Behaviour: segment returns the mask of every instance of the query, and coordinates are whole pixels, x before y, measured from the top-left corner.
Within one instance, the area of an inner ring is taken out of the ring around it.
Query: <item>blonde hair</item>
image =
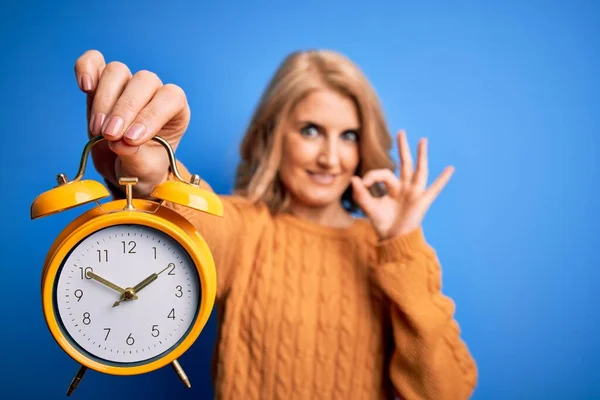
[[[336,90],[352,99],[357,107],[360,122],[359,141],[360,161],[356,173],[360,176],[372,169],[388,168],[394,170],[396,165],[389,154],[392,142],[377,95],[366,78],[356,65],[343,55],[329,50],[313,50],[307,51],[295,52],[286,57],[273,76],[259,102],[240,146],[241,160],[236,170],[235,193],[246,197],[253,202],[263,201],[273,213],[285,210],[289,203],[289,195],[279,176],[278,171],[282,156],[282,134],[286,123],[294,107],[311,92],[317,89],[327,88]],[[357,211],[358,207],[352,198],[351,185],[340,199],[348,211]]]

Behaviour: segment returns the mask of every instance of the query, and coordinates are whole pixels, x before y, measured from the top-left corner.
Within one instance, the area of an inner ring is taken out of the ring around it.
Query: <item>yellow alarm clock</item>
[[[132,187],[138,182],[136,177],[121,178],[119,183],[125,187],[126,198],[100,204],[98,200],[111,196],[106,187],[95,180],[82,180],[91,147],[105,138],[98,136],[91,139],[84,148],[78,173],[70,182],[63,173],[57,176],[58,186],[38,196],[31,205],[31,218],[35,219],[92,202],[97,204],[71,222],[58,236],[50,248],[43,267],[41,292],[44,317],[51,334],[63,350],[81,365],[67,391],[67,396],[73,392],[88,369],[114,375],[132,375],[146,373],[171,364],[184,384],[189,388],[190,382],[177,359],[188,350],[198,337],[212,312],[216,291],[216,272],[213,258],[207,243],[188,220],[163,203],[171,202],[222,217],[224,208],[218,195],[199,187],[200,177],[194,174],[188,183],[179,175],[173,151],[167,141],[158,136],[152,139],[162,144],[168,154],[173,178],[157,186],[151,195],[152,200],[134,199]]]

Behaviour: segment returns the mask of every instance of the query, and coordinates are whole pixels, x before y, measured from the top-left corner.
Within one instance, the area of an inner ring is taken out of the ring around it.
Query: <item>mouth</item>
[[[306,171],[312,181],[318,184],[325,185],[329,185],[335,182],[336,179],[339,174],[335,174],[320,172]]]

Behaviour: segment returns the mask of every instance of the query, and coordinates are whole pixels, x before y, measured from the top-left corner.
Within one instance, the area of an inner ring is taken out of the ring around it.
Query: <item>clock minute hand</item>
[[[136,285],[129,291],[129,289],[122,293],[121,297],[118,301],[113,304],[113,307],[118,306],[122,301],[127,300],[129,296],[135,296],[137,299],[137,293],[147,286],[155,280],[157,279],[160,274],[170,267],[168,266],[157,273],[153,273]]]
[[[158,276],[170,267],[169,265],[158,273],[154,273],[150,275],[141,282],[135,286],[134,286],[133,290],[135,294],[147,286],[151,283],[158,278]]]
[[[142,281],[133,287],[134,294],[135,293],[136,293],[144,288],[157,279],[158,275],[155,273],[153,273],[146,278]]]

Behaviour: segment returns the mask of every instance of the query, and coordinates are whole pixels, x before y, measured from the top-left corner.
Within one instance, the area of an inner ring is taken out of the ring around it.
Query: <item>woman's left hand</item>
[[[353,196],[356,202],[362,209],[370,220],[380,239],[383,240],[408,233],[420,227],[425,214],[435,199],[448,182],[454,171],[453,166],[448,166],[428,188],[426,187],[428,178],[427,141],[424,137],[419,141],[417,151],[417,167],[415,172],[413,168],[413,162],[405,132],[401,130],[398,135],[398,143],[400,162],[400,177],[396,176],[393,171],[386,169],[378,169],[367,172],[363,178],[356,176],[352,178]],[[377,182],[382,182],[386,185],[387,194],[379,198],[371,196],[367,188]]]

